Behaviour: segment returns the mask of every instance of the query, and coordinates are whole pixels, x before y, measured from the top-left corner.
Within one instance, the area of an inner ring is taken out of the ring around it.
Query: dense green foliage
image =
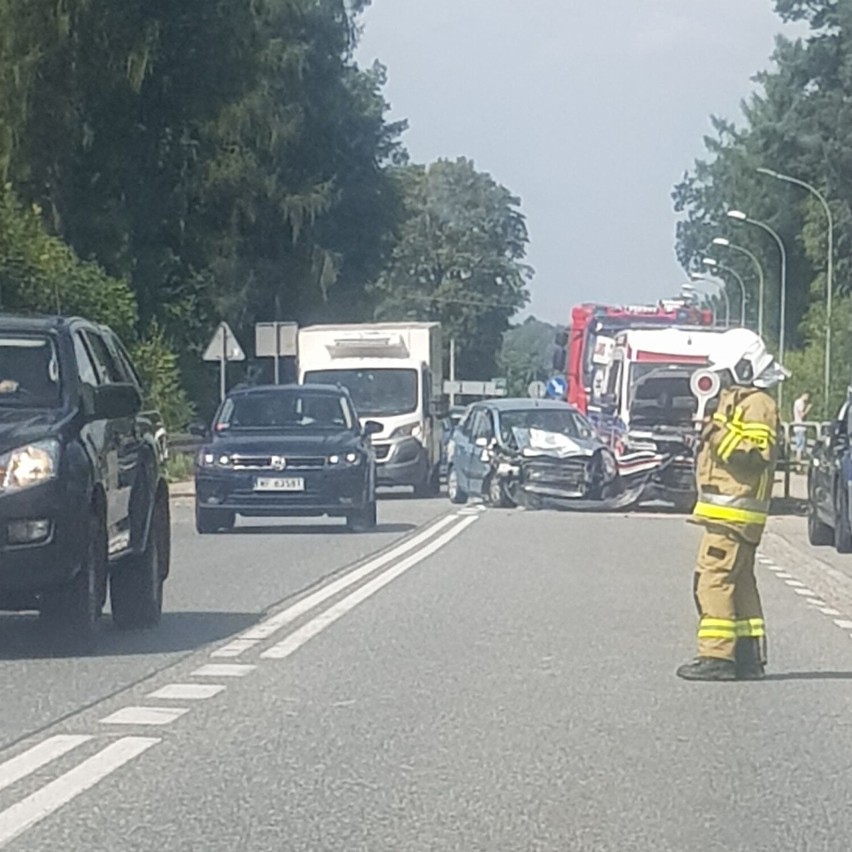
[[[520,201],[486,174],[476,171],[472,162],[462,159],[453,162],[442,160],[427,168],[417,166],[399,170],[398,177],[404,189],[406,215],[388,265],[370,291],[378,301],[376,317],[389,320],[418,319],[441,321],[446,339],[455,338],[457,350],[457,374],[468,379],[490,379],[496,375],[497,357],[511,317],[528,301],[526,283],[532,272],[523,264],[528,238],[525,220],[518,208]]]
[[[777,11],[784,19],[807,23],[809,35],[797,41],[779,38],[774,56],[775,68],[755,77],[761,88],[743,106],[745,122],[740,127],[720,118],[713,118],[714,136],[704,139],[709,157],[697,162],[674,191],[675,209],[686,214],[678,227],[678,255],[685,268],[694,268],[714,237],[723,236],[757,254],[767,272],[766,302],[767,336],[774,344],[778,339],[780,261],[778,249],[769,236],[754,226],[734,224],[725,213],[734,207],[773,227],[782,237],[789,255],[787,313],[788,364],[796,370],[792,387],[808,387],[815,397],[815,412],[834,412],[852,376],[850,332],[852,281],[852,105],[852,6],[833,0],[776,0]],[[817,199],[806,190],[756,172],[761,166],[811,183],[828,198],[835,221],[835,310],[833,320],[833,375],[831,399],[824,407],[823,380],[827,237],[826,214]],[[752,309],[758,305],[754,265],[741,253],[720,248],[711,254],[745,276],[751,291]],[[790,404],[794,396],[784,393]]]
[[[513,326],[504,335],[498,368],[500,375],[506,377],[509,396],[527,396],[530,383],[534,381],[548,381],[554,373],[553,364],[556,337],[559,329],[555,326],[529,316],[524,322]]]
[[[276,319],[302,321],[371,319],[377,308],[386,316],[402,305],[407,315],[417,313],[407,295],[397,295],[399,260],[410,253],[409,232],[429,194],[406,191],[425,170],[409,170],[400,139],[405,124],[387,121],[382,66],[362,70],[354,61],[360,14],[369,0],[5,0],[0,5],[0,176],[26,205],[37,205],[47,230],[70,245],[80,258],[95,261],[111,280],[128,281],[137,302],[134,329],[141,339],[177,342],[184,381],[202,404],[217,391],[210,370],[198,357],[217,323],[225,318],[250,350],[255,322]],[[486,252],[487,269],[476,269],[475,291],[501,303],[480,323],[471,305],[450,332],[476,336],[464,344],[464,358],[479,370],[493,362],[508,315],[524,301],[519,269],[506,263],[522,257],[526,233],[512,197],[472,167],[437,166],[436,174],[456,169],[454,192],[471,196],[455,203],[459,210],[470,204],[463,226],[488,238],[503,229],[498,246],[470,243],[463,250]],[[504,270],[506,283],[494,284]]]

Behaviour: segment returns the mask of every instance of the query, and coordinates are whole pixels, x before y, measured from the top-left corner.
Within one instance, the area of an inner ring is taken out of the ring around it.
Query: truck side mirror
[[[441,419],[446,418],[449,414],[449,396],[444,393],[433,398],[430,405],[430,414],[435,417]]]
[[[207,436],[207,427],[205,423],[201,421],[195,421],[188,426],[189,434],[194,436],[203,438]]]
[[[366,420],[363,426],[364,434],[369,436],[383,432],[384,427],[382,423],[374,420]]]

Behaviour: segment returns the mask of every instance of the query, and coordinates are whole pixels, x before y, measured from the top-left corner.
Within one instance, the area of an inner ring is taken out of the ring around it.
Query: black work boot
[[[694,661],[680,666],[676,672],[677,676],[685,680],[698,681],[733,681],[737,679],[737,670],[734,661],[708,657],[697,657]]]
[[[735,652],[736,658],[736,674],[738,680],[762,680],[765,676],[765,666],[761,659],[759,640],[748,638],[737,639]]]

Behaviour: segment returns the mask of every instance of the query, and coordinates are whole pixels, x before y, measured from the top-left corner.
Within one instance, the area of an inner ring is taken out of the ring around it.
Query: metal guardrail
[[[834,421],[805,421],[801,423],[781,422],[782,440],[777,468],[784,473],[784,497],[789,499],[791,491],[791,477],[794,472],[804,473],[810,464],[813,457],[814,449],[830,435]],[[794,447],[795,439],[794,429],[805,429],[805,441],[800,460],[796,458]]]
[[[170,452],[174,453],[189,454],[193,454],[202,446],[202,439],[198,436],[187,434],[176,434],[168,436],[168,445]]]

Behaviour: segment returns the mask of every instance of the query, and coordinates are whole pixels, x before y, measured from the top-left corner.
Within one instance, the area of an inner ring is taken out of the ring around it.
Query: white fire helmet
[[[727,331],[721,337],[720,346],[711,358],[710,368],[716,372],[730,371],[737,384],[762,388],[769,388],[789,378],[790,374],[768,351],[764,342],[757,334],[747,329],[741,328]]]

